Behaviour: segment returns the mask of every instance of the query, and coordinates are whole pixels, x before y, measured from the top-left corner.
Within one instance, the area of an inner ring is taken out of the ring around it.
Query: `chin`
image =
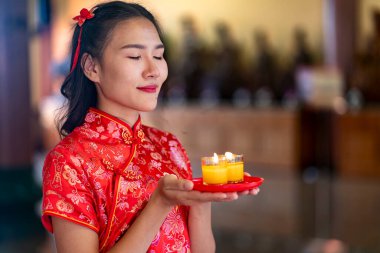
[[[157,106],[157,102],[153,104],[152,102],[152,104],[143,106],[139,108],[139,111],[144,112],[149,112],[155,110]]]

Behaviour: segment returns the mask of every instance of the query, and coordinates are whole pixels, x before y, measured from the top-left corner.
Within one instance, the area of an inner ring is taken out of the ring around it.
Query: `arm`
[[[191,240],[191,246],[192,252],[196,253],[203,252],[215,252],[216,248],[215,241],[212,230],[211,223],[211,203],[206,203],[197,205],[190,207],[188,222],[190,238]]]
[[[167,205],[163,202],[161,198],[153,197],[153,195],[151,199],[135,221],[123,236],[108,253],[115,253],[119,252],[128,253],[146,252],[160,228],[166,217],[172,208],[172,205]]]
[[[146,252],[170,210],[176,205],[191,205],[205,204],[207,208],[207,202],[214,201],[227,201],[232,200],[231,195],[223,193],[202,193],[195,191],[191,191],[194,185],[191,181],[180,179],[173,175],[166,175],[160,179],[158,186],[150,200],[135,221],[122,237],[109,252],[113,253],[122,252],[124,253],[131,252],[135,253],[140,252]],[[92,253],[99,252],[99,242],[97,233],[90,229],[69,221],[60,218],[52,217],[53,221],[54,235],[58,253],[67,253],[71,252],[86,253]],[[192,225],[193,234],[196,234],[195,244],[201,246],[200,243],[204,238],[201,237],[203,228],[202,222],[210,221],[210,215],[206,215],[212,209],[194,208],[195,213],[191,214],[194,225]],[[211,225],[208,225],[210,229],[204,232],[213,238],[211,230]]]
[[[109,252],[114,253],[121,252],[126,253],[131,252],[135,253],[140,252],[146,252],[167,215],[172,207],[160,202],[160,199],[156,198],[150,201],[133,224]],[[92,253],[99,252],[99,243],[98,236],[96,232],[88,228],[58,217],[52,217],[56,247],[58,253],[74,252],[79,253]]]
[[[196,205],[191,206],[190,209],[188,222],[189,226],[189,230],[191,241],[191,248],[193,253],[204,253],[215,252],[216,248],[215,241],[212,230],[211,221],[211,202],[203,203]],[[254,188],[253,190],[236,193],[232,193],[229,198],[229,200],[233,200],[238,198],[238,195],[257,195],[259,191],[259,188]],[[249,172],[244,174],[250,176]]]
[[[66,252],[87,253],[92,253],[99,252],[98,246],[99,244],[98,237],[97,233],[89,228],[83,226],[67,220],[53,216],[51,218],[54,231],[54,236],[56,248],[58,253]]]

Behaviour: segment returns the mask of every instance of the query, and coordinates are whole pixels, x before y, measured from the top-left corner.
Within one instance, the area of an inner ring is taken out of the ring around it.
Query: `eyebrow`
[[[146,49],[146,46],[139,44],[129,44],[125,45],[120,48],[121,50],[124,49],[133,48],[142,49]],[[155,46],[155,49],[159,49],[164,48],[164,45],[163,44],[159,44]]]

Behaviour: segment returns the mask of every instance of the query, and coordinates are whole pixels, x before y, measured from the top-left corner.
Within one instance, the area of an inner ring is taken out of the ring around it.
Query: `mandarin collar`
[[[125,143],[129,145],[133,144],[134,143],[141,143],[144,139],[145,134],[144,133],[142,129],[141,117],[139,113],[139,115],[137,120],[133,126],[132,127],[128,124],[120,119],[112,115],[100,110],[96,108],[91,107],[88,112],[89,115],[94,114],[94,116],[97,116],[107,121],[111,121],[115,123],[119,126],[120,132],[120,137],[123,141]],[[94,117],[87,117],[86,115],[85,122],[90,124],[94,121],[90,119]]]

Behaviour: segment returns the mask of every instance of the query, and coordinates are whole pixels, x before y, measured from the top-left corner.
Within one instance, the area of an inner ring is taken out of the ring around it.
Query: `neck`
[[[135,124],[139,117],[139,112],[135,110],[129,109],[115,110],[111,108],[99,105],[98,108],[98,109],[103,111],[125,122],[131,127]]]

